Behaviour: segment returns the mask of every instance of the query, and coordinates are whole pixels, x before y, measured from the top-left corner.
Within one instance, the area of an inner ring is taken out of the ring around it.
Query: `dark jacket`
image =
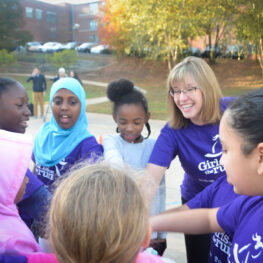
[[[33,92],[42,92],[46,91],[47,88],[45,76],[41,74],[35,76],[31,76],[27,79],[27,83],[28,82],[32,80],[33,82]]]

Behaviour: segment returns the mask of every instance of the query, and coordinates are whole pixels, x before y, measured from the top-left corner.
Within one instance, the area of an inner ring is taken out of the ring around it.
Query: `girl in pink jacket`
[[[21,201],[25,190],[28,179],[25,175],[28,168],[31,157],[33,143],[32,136],[0,130],[0,210],[0,254],[6,253],[11,254],[26,254],[41,251],[32,233],[19,216],[16,204],[17,202]]]

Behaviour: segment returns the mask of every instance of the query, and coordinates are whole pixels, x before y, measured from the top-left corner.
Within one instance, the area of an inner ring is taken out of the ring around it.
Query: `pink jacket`
[[[33,144],[33,140],[31,136],[22,134],[8,132],[0,129],[0,254],[7,253],[26,254],[38,251],[41,251],[32,233],[25,224],[20,217],[16,205],[14,202],[15,198],[20,188],[27,170],[28,169],[31,156]]]
[[[35,253],[34,254],[28,255],[27,256],[28,263],[59,263],[56,258],[54,254]],[[165,262],[161,260],[161,257],[157,256],[145,252],[143,253],[139,253],[136,260],[136,263],[163,263]]]
[[[30,263],[59,263],[56,258],[55,255],[55,254],[36,253],[28,255],[27,256],[27,262]]]
[[[156,256],[146,252],[141,252],[143,253],[139,253],[136,260],[136,263],[164,263],[164,262],[161,258],[160,256]]]

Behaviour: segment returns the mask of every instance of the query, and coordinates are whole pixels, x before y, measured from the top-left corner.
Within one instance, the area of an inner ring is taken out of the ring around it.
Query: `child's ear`
[[[152,225],[148,224],[148,227],[146,236],[144,240],[144,243],[142,245],[143,248],[147,248],[149,246],[152,233],[151,226]]]
[[[151,113],[150,115],[150,112],[148,112],[145,117],[145,123],[147,123],[149,121]]]
[[[263,142],[261,143],[259,143],[257,147],[259,156],[259,159],[258,172],[260,175],[263,175]]]

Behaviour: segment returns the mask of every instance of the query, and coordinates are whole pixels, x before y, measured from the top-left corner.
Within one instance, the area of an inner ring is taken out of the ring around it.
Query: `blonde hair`
[[[176,105],[173,98],[169,95],[169,91],[173,88],[175,81],[183,81],[187,76],[191,76],[198,83],[198,87],[202,91],[203,99],[203,104],[201,112],[201,117],[203,122],[207,124],[210,123],[216,123],[220,121],[222,114],[220,107],[220,98],[223,96],[218,82],[215,75],[213,71],[207,63],[202,59],[195,57],[190,57],[186,58],[181,62],[176,65],[171,71],[168,76],[167,83],[168,99],[168,103],[170,115],[169,123],[171,127],[176,129],[178,128],[187,127],[189,123],[189,119],[184,118],[181,112]]]
[[[75,171],[61,183],[55,192],[52,202],[50,213],[50,240],[55,253],[60,263],[68,262],[73,263],[129,263],[134,262],[139,251],[147,235],[148,223],[148,210],[138,186],[132,178],[123,170],[116,169],[109,165],[105,160],[100,163],[86,166]]]

